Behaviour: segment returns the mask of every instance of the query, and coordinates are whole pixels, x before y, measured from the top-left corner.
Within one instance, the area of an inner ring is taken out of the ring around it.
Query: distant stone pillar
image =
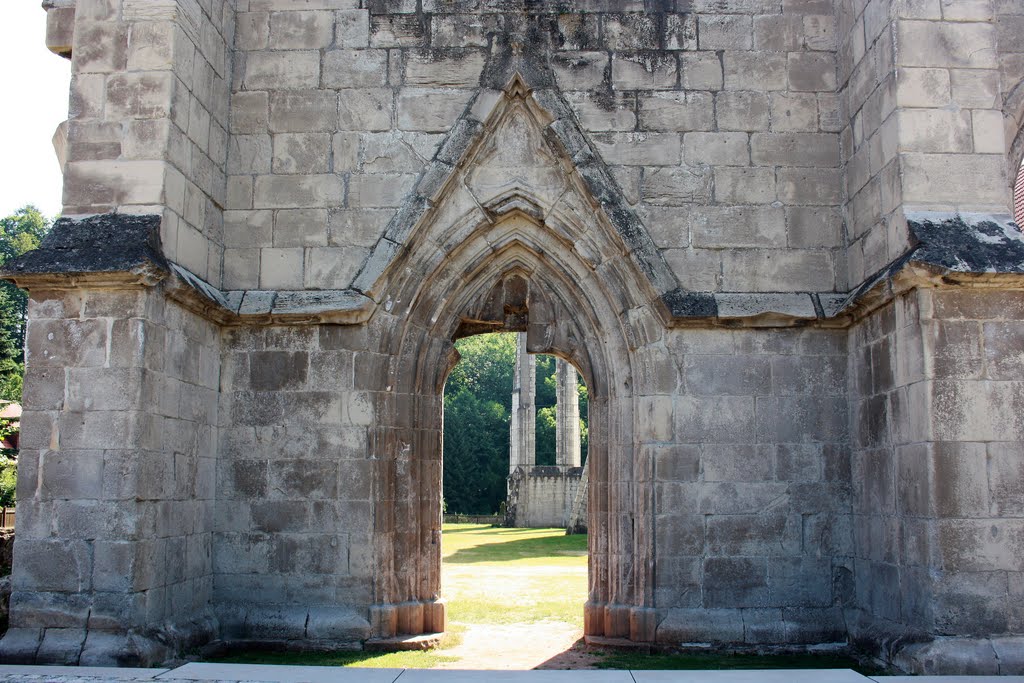
[[[515,366],[513,378],[512,408],[510,424],[510,472],[515,471],[518,466],[531,467],[536,464],[535,441],[536,410],[535,399],[535,358],[526,352],[526,333],[517,333]]]
[[[555,359],[556,385],[556,464],[560,466],[577,467],[581,466],[581,441],[577,373],[575,367],[563,360]]]

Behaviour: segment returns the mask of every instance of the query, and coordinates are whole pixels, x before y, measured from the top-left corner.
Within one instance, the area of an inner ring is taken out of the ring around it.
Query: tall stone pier
[[[46,0],[47,44],[72,66],[61,219],[39,250],[5,264],[4,276],[30,291],[10,627],[0,644],[4,661],[148,665],[218,640],[326,649],[446,629],[440,554],[443,388],[460,336],[500,331],[521,333],[527,352],[557,355],[578,370],[589,390],[588,476],[589,584],[583,615],[586,635],[670,646],[698,642],[725,647],[852,645],[914,673],[1024,673],[1024,242],[1013,217],[1013,181],[1024,155],[1024,16],[1017,1],[785,0],[415,2],[394,0]]]
[[[575,367],[563,360],[555,358],[556,400],[556,460],[554,465],[538,466],[536,462],[535,434],[537,408],[535,402],[536,369],[534,357],[527,353],[527,335],[520,333],[517,337],[510,428],[510,467],[505,522],[510,526],[530,528],[563,527],[569,526],[580,489],[582,476],[578,385]],[[575,529],[585,528],[586,522],[576,522]]]

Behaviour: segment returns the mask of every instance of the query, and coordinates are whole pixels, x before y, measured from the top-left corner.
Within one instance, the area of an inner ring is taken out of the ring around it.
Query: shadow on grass
[[[486,543],[457,550],[444,558],[444,563],[465,564],[489,562],[497,562],[544,558],[554,556],[574,556],[587,553],[587,535],[578,534],[577,535],[527,538],[512,538],[500,542]],[[508,535],[515,535],[517,530],[508,530]],[[444,531],[443,534],[460,533],[459,531]]]
[[[851,669],[863,675],[876,675],[888,673],[885,669],[843,653],[818,653],[734,654],[718,652],[690,652],[667,654],[648,654],[628,652],[603,653],[595,666],[600,669],[633,670],[769,670],[792,669]]]

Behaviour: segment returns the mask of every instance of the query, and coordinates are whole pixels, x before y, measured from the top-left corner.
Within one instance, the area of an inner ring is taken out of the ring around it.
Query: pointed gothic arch
[[[638,221],[631,235],[622,235],[624,205],[611,182],[599,198],[567,150],[548,131],[558,120],[539,104],[517,75],[429,198],[413,198],[402,212],[418,211],[401,244],[383,244],[390,257],[372,282],[364,278],[364,292],[379,302],[373,318],[379,363],[367,388],[385,387],[375,395],[378,425],[370,442],[375,463],[375,561],[380,568],[374,587],[373,630],[379,636],[443,631],[444,607],[440,592],[440,546],[443,383],[458,358],[454,339],[483,331],[526,331],[528,351],[559,356],[578,368],[591,390],[589,599],[584,611],[587,635],[654,640],[652,464],[641,446],[657,429],[657,420],[638,419],[663,403],[647,389],[652,379],[643,358],[660,344],[665,320],[652,303],[676,286],[656,251],[645,252],[646,236]],[[363,274],[374,267],[372,255]]]

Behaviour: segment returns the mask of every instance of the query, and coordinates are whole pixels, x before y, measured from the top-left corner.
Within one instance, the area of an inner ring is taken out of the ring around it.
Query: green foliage
[[[21,402],[23,367],[23,353],[27,304],[27,293],[8,282],[0,282],[0,399]],[[37,247],[50,228],[50,222],[34,207],[29,205],[0,220],[0,268],[8,261]]]
[[[17,473],[17,468],[16,451],[8,449],[3,449],[0,453],[0,506],[5,507],[13,507],[15,503],[15,493]]]
[[[445,419],[443,484],[445,508],[453,513],[470,514],[493,514],[506,497],[507,489],[509,438],[509,421],[515,353],[515,336],[508,333],[475,336],[460,340],[456,344],[462,359],[449,376],[444,390]]]
[[[446,513],[484,515],[495,513],[506,498],[507,488],[512,381],[515,362],[516,338],[514,334],[505,333],[473,336],[457,341],[456,346],[462,359],[449,375],[444,391],[445,414],[444,431],[444,501]],[[536,439],[537,465],[555,464],[556,398],[554,357],[539,355],[536,359],[536,404],[538,408]],[[588,393],[582,379],[579,384],[583,453],[586,454]]]

